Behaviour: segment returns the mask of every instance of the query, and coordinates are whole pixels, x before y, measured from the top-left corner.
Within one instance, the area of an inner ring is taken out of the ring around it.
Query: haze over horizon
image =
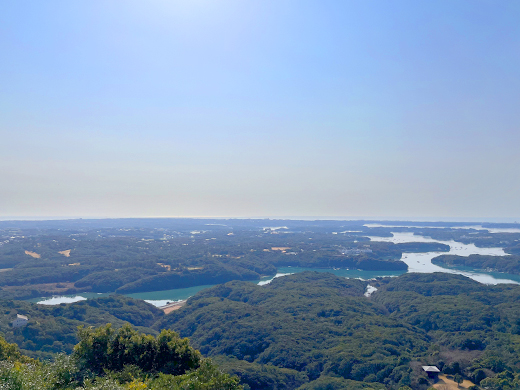
[[[423,223],[428,222],[465,223],[463,224],[496,223],[519,224],[518,218],[474,218],[442,217],[438,218],[434,217],[417,217],[413,218],[401,217],[391,217],[337,216],[248,216],[238,217],[216,216],[184,216],[180,217],[176,216],[146,217],[147,216],[135,217],[131,216],[119,217],[93,216],[16,216],[6,217],[0,216],[0,222],[13,221],[55,221],[78,220],[101,220],[124,219],[201,219],[213,219],[217,220],[234,219],[247,219],[258,220],[262,219],[274,221],[282,221],[286,220],[299,221],[323,221],[327,220],[342,221],[349,221],[400,222]]]
[[[477,0],[424,2],[408,1],[221,1],[63,1],[45,2],[29,1],[6,2],[0,6],[0,127],[0,219],[59,217],[215,217],[288,216],[382,219],[494,221],[512,222],[520,218],[520,29],[520,3]]]

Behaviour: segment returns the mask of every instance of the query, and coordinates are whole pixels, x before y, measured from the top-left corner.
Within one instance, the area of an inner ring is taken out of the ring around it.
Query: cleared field
[[[171,303],[161,307],[159,308],[163,310],[165,314],[167,314],[171,313],[171,312],[179,309],[186,304],[186,300],[182,301]]]
[[[435,385],[434,383],[433,387],[440,390],[449,390],[466,389],[474,385],[474,383],[468,380],[464,380],[459,386],[456,382],[455,383],[450,375],[449,379],[446,375],[439,375],[439,380]]]
[[[41,258],[41,255],[35,252],[30,251],[26,250],[25,249],[25,254],[26,254],[34,258]]]

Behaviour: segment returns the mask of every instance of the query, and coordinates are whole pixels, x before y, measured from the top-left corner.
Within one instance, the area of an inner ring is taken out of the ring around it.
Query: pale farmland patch
[[[35,252],[30,251],[26,250],[25,249],[25,254],[26,254],[34,258],[41,258],[41,255]]]

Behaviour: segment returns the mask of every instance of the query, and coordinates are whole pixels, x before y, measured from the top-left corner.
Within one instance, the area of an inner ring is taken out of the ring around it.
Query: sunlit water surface
[[[402,233],[394,232],[392,237],[368,237],[373,241],[399,243],[422,242],[436,242],[448,245],[450,246],[450,252],[444,252],[408,253],[403,253],[401,260],[408,265],[408,272],[430,273],[435,272],[444,272],[464,275],[482,283],[490,284],[509,283],[520,283],[520,276],[496,272],[481,272],[458,268],[444,268],[431,263],[432,259],[442,254],[446,254],[464,256],[468,256],[473,254],[497,256],[508,256],[502,248],[483,248],[477,247],[473,244],[465,244],[451,240],[449,241],[441,241],[407,232]]]

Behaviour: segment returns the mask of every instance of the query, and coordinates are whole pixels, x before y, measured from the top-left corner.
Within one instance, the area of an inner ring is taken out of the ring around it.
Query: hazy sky
[[[375,1],[191,0],[31,1],[17,0],[0,3],[0,216],[104,216],[108,217],[175,216],[343,216],[465,218],[520,218],[520,1],[444,0]]]

